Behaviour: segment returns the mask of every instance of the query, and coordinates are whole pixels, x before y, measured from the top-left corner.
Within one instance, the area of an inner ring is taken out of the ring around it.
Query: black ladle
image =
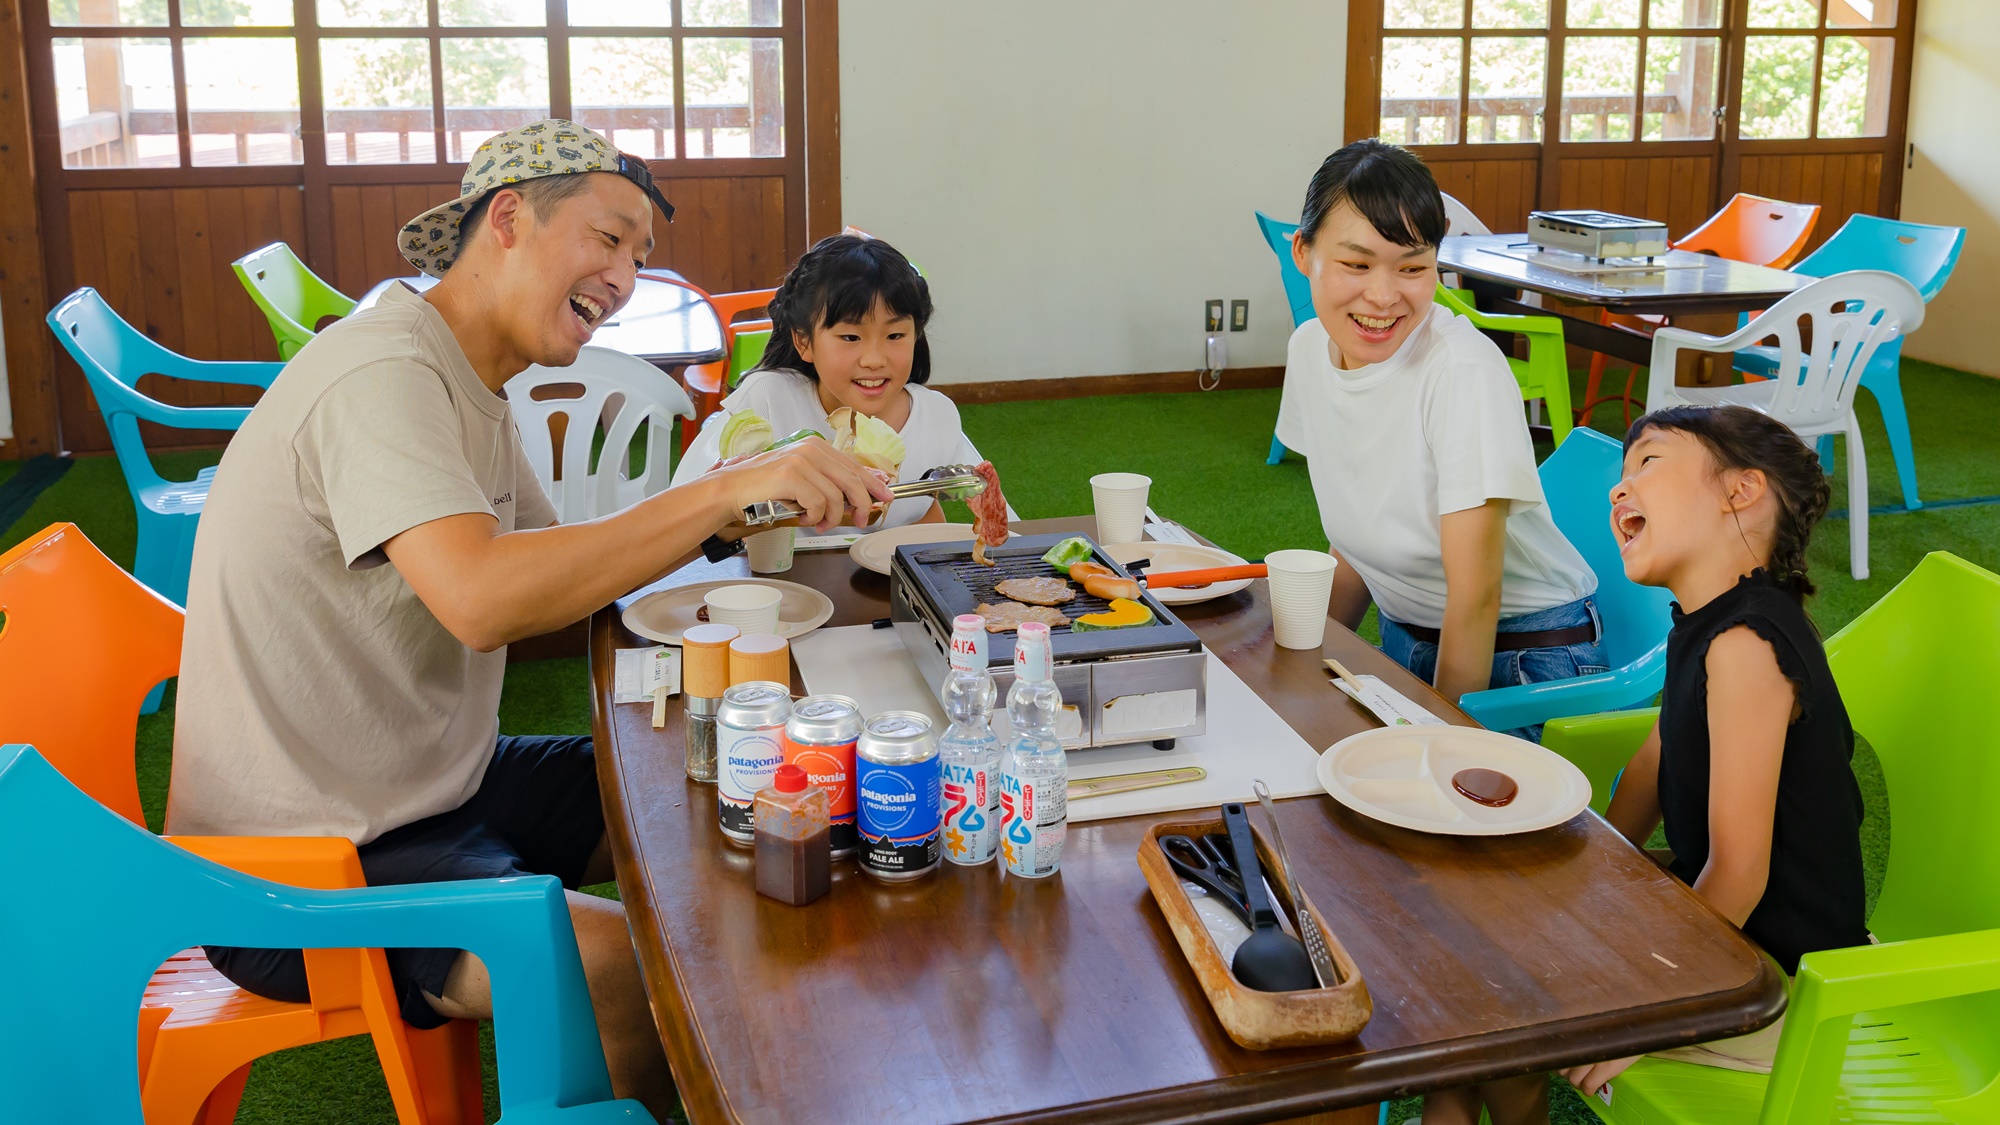
[[[1222,815],[1235,855],[1235,866],[1243,882],[1253,933],[1236,949],[1231,972],[1244,986],[1269,993],[1319,988],[1319,980],[1303,943],[1281,930],[1265,886],[1253,836],[1244,806],[1239,802],[1222,805]]]

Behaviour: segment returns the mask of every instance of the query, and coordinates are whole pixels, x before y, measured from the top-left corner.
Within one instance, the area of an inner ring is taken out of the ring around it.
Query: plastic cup
[[[750,569],[753,573],[768,574],[785,572],[792,568],[797,527],[786,527],[750,535],[745,540]]]
[[[771,586],[743,584],[720,587],[710,591],[704,597],[710,623],[734,625],[744,635],[777,633],[782,592]]]
[[[1315,650],[1322,647],[1334,577],[1339,561],[1328,552],[1289,548],[1266,555],[1275,642],[1281,648]]]
[[[1142,539],[1151,478],[1135,473],[1115,472],[1096,475],[1090,478],[1093,494],[1098,540],[1101,545],[1135,543]]]

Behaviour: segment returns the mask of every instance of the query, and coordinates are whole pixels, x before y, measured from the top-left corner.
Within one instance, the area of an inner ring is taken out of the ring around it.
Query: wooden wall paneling
[[[396,203],[394,185],[371,185],[361,188],[361,228],[356,234],[367,280],[360,292],[385,278],[411,272],[411,268],[400,254],[396,233],[410,216],[400,215]]]
[[[1504,159],[1436,160],[1428,162],[1442,190],[1461,201],[1495,232],[1525,230],[1528,211],[1533,208],[1540,163],[1533,159]]]
[[[43,321],[48,308],[48,277],[40,212],[38,173],[31,136],[28,77],[21,0],[0,0],[0,185],[0,285],[0,322],[6,361],[6,379],[15,437],[0,447],[0,456],[18,458],[63,451],[55,357],[59,350]]]
[[[786,214],[786,183],[782,177],[738,178],[730,183],[735,236],[731,246],[731,275],[727,290],[732,291],[776,287],[789,264],[783,219]]]

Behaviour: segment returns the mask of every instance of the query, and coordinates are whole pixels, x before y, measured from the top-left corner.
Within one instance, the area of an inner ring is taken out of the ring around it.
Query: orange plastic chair
[[[1674,249],[1711,253],[1723,258],[1784,270],[1799,256],[1810,238],[1821,210],[1820,205],[1792,203],[1740,192],[1706,222],[1672,245]],[[1607,357],[1597,352],[1592,359],[1583,405],[1578,410],[1578,425],[1586,425],[1593,408],[1614,398],[1622,400],[1625,425],[1631,422],[1633,371],[1629,372],[1620,395],[1600,395],[1601,381],[1607,365]],[[1616,314],[1600,310],[1600,323],[1650,337],[1655,329],[1669,322],[1666,316]]]
[[[400,1121],[407,1125],[470,1125],[484,1121],[476,1022],[455,1021],[435,1030],[416,1030],[401,1019],[382,950],[310,950],[305,953],[311,1003],[294,1004],[262,999],[229,983],[196,947],[174,955],[155,973],[145,992],[139,1017],[141,1094],[148,1125],[223,1125],[232,1121],[253,1060],[277,1050],[356,1034],[372,1035]],[[74,524],[53,524],[0,556],[0,740],[33,743],[71,782],[114,811],[143,826],[133,750],[140,704],[154,684],[178,673],[184,612],[141,584],[101,553]],[[366,886],[353,843],[343,838],[181,837],[176,844],[249,874],[301,886],[334,889]]]
[[[738,322],[736,318],[767,309],[776,292],[775,288],[714,295],[683,279],[648,272],[642,276],[691,290],[701,296],[713,309],[722,327],[724,357],[716,362],[688,366],[683,373],[683,381],[696,408],[694,416],[683,421],[682,449],[689,449],[698,435],[703,421],[720,408],[721,401],[728,394],[730,370],[738,332],[770,328],[768,319]]]

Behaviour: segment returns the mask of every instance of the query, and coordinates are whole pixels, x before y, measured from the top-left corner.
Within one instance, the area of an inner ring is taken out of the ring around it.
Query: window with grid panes
[[[65,168],[214,166],[301,163],[301,74],[317,73],[328,165],[427,164],[464,161],[485,137],[551,113],[567,114],[610,136],[621,149],[651,159],[785,156],[785,137],[781,0],[566,0],[552,24],[545,0],[313,0],[311,26],[294,28],[291,0],[49,0],[50,48]]]

